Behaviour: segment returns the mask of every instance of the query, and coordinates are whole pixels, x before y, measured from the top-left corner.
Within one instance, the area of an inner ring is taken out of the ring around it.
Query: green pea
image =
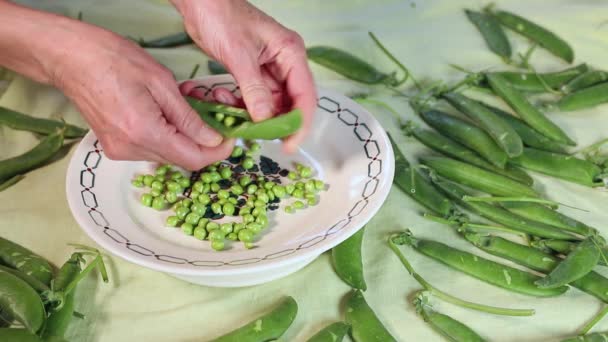
[[[222,179],[221,174],[216,171],[214,171],[210,173],[211,179],[212,182],[215,183],[221,180]]]
[[[275,196],[279,198],[283,198],[286,194],[286,189],[285,187],[280,185],[277,185],[272,188],[272,192]]]
[[[229,197],[227,200],[229,204],[230,203],[236,206],[238,202],[238,200],[237,199],[233,197]]]
[[[230,233],[227,235],[227,239],[233,241],[237,241],[238,239],[238,235],[235,233]]]
[[[167,171],[171,170],[169,165],[164,165],[157,167],[154,174],[162,176],[166,175]]]
[[[207,172],[201,174],[200,178],[202,182],[207,184],[212,182],[211,174]]]
[[[262,229],[263,228],[261,224],[259,223],[253,222],[246,224],[246,228],[251,231],[255,234],[258,234]]]
[[[207,194],[202,194],[197,197],[198,202],[203,205],[208,205],[211,201],[210,196]]]
[[[225,233],[220,229],[215,229],[209,232],[209,240],[215,241],[219,240],[220,241],[224,240],[225,236]]]
[[[305,199],[316,198],[316,194],[312,192],[306,192],[305,191],[304,196]]]
[[[204,184],[203,188],[201,192],[201,193],[205,194],[209,193],[211,189],[211,185],[209,184]]]
[[[173,192],[168,192],[165,194],[165,198],[167,202],[172,204],[177,202],[178,198],[177,194]]]
[[[179,192],[180,188],[180,184],[174,181],[170,181],[166,183],[166,189],[172,192]]]
[[[213,213],[218,214],[222,214],[222,206],[221,204],[216,202],[216,203],[211,204],[211,209]]]
[[[181,229],[184,234],[189,235],[193,235],[195,229],[193,225],[190,223],[186,222],[181,225]]]
[[[232,127],[236,122],[236,121],[235,117],[231,116],[227,116],[224,120],[224,122],[223,122],[226,127]]]
[[[230,195],[230,193],[226,190],[222,189],[218,191],[217,196],[218,198],[223,199],[227,199]]]
[[[151,207],[152,205],[152,201],[154,198],[152,195],[148,194],[145,194],[141,195],[141,200],[140,198],[141,203],[147,207]]]
[[[258,187],[258,186],[254,184],[251,184],[247,186],[247,193],[249,194],[253,194],[257,191]]]
[[[229,203],[225,203],[222,208],[223,213],[228,216],[233,216],[235,212],[235,207],[233,203],[227,202]]]
[[[255,200],[254,203],[254,207],[265,207],[266,205],[266,203],[260,200]]]
[[[227,199],[225,198],[221,198],[217,200],[217,203],[223,206],[224,204],[228,203]]]
[[[179,225],[180,221],[180,219],[176,216],[168,216],[166,220],[166,225],[169,227],[176,227]]]
[[[238,237],[239,241],[246,242],[252,242],[254,237],[254,233],[250,230],[246,228],[245,229],[241,229],[238,233]]]
[[[184,220],[186,216],[190,213],[190,209],[186,207],[182,206],[180,206],[180,207],[176,209],[175,213],[177,217],[181,220]]]
[[[194,202],[190,199],[186,198],[182,201],[182,206],[183,206],[187,208],[191,208],[190,207],[193,203]]]
[[[247,157],[251,157],[253,156],[253,152],[249,150],[245,151],[245,156]]]
[[[295,209],[300,209],[304,208],[304,203],[301,201],[298,200],[293,203],[294,210]]]
[[[220,169],[220,174],[222,178],[223,179],[230,179],[232,175],[232,170],[228,167],[223,167],[221,168]]]
[[[216,115],[214,116],[217,121],[222,122],[224,120],[225,116],[225,114],[223,113],[218,113],[220,112],[214,114]]]
[[[210,219],[205,218],[201,218],[198,223],[197,226],[197,227],[206,228],[210,221],[208,220]]]
[[[212,172],[217,170],[217,167],[214,165],[216,164],[212,165],[211,165],[206,168],[208,170],[206,171]]]
[[[268,225],[268,219],[266,215],[259,215],[258,217],[257,215],[255,222],[258,223],[264,228]]]
[[[309,198],[308,200],[307,198],[307,203],[309,206],[313,206],[317,204],[317,199],[315,198]]]
[[[235,223],[233,227],[233,233],[238,233],[242,230],[245,229],[245,225],[242,223]]]
[[[207,236],[207,232],[204,228],[198,227],[196,227],[193,232],[194,237],[199,240],[204,240]]]
[[[210,187],[210,190],[215,193],[216,193],[222,188],[216,183],[212,183]]]
[[[238,196],[242,194],[244,191],[242,186],[238,184],[233,184],[230,189],[232,193]]]
[[[162,192],[161,190],[156,189],[152,189],[150,192],[150,193],[153,197],[157,197],[161,196]]]
[[[178,180],[184,177],[184,176],[181,172],[177,171],[171,173],[170,178],[172,180]]]
[[[248,157],[243,160],[242,165],[244,169],[248,170],[252,168],[253,168],[254,164],[255,164],[253,159],[249,157]]]
[[[313,180],[308,180],[305,184],[305,188],[304,186],[305,191],[311,192],[315,192],[316,190],[315,185]]]
[[[251,196],[251,197],[247,199],[246,204],[247,206],[254,207],[255,205],[255,196]]]
[[[287,178],[291,180],[297,180],[298,178],[298,176],[296,172],[292,171],[291,170],[288,174]]]
[[[193,225],[197,225],[201,217],[202,216],[193,212],[190,212],[185,218],[185,222]]]
[[[295,189],[295,185],[291,184],[289,184],[285,186],[285,190],[287,194],[292,195],[292,194]]]
[[[227,235],[233,232],[233,224],[231,223],[224,223],[220,225],[220,231],[221,231],[226,235]]]
[[[163,183],[165,182],[165,180],[164,176],[162,176],[156,175],[158,176],[154,176],[154,181],[157,181]]]
[[[289,206],[285,206],[284,209],[285,212],[290,214],[295,212],[296,211],[292,208],[294,207]]]
[[[301,189],[295,189],[292,194],[293,197],[301,199],[304,198],[304,191]]]
[[[144,186],[144,185],[143,181],[140,181],[136,179],[134,181],[133,179],[131,183],[134,187],[141,188]]]
[[[151,185],[151,188],[157,190],[162,191],[164,187],[164,184],[162,182],[158,181],[153,181]]]
[[[138,181],[143,183],[144,179],[144,175],[137,175],[134,179],[134,181]]]
[[[174,213],[177,209],[177,208],[181,207],[181,201],[178,201],[172,205],[171,209]]]
[[[182,178],[178,180],[179,185],[183,188],[188,188],[191,184],[190,179],[188,178]]]
[[[156,210],[160,210],[164,209],[167,203],[166,202],[164,198],[160,196],[156,197],[155,196],[152,202],[152,208],[154,208]]]
[[[190,195],[190,196],[193,200],[193,202],[194,202],[198,201],[198,197],[200,194],[200,193],[196,191],[192,191]]]
[[[263,193],[258,196],[258,200],[259,200],[266,204],[267,203],[269,202],[269,196],[265,193]]]
[[[225,244],[224,241],[219,240],[215,240],[211,242],[211,246],[214,250],[219,251],[223,250],[225,248]]]
[[[255,247],[255,245],[251,242],[245,242],[244,245],[246,249],[251,249]]]
[[[204,184],[201,180],[194,182],[192,189],[195,191],[199,191],[197,192],[202,193],[204,188]]]
[[[243,188],[251,183],[251,177],[247,175],[244,175],[239,178],[239,183]]]
[[[190,209],[192,213],[194,213],[200,216],[202,216],[205,214],[206,210],[206,206],[203,205],[199,203],[193,203]]]
[[[275,196],[274,192],[270,191],[267,193],[269,200],[269,202],[273,202],[275,200],[276,196]]]
[[[145,186],[150,187],[151,185],[154,180],[154,176],[150,175],[145,175],[143,179],[143,182]]]
[[[231,157],[239,157],[243,154],[243,150],[242,147],[238,146],[235,146],[231,154]]]
[[[208,222],[206,226],[207,231],[210,232],[214,230],[216,230],[220,228],[220,225],[218,223],[214,222]]]
[[[239,210],[239,216],[243,216],[247,214],[250,214],[252,210],[252,207],[245,205],[246,206],[242,206]]]
[[[295,183],[296,190],[297,189],[301,189],[302,191],[305,187],[305,184],[303,182],[299,181]]]
[[[259,207],[255,207],[251,212],[251,215],[255,216],[253,217],[258,217],[263,210]]]
[[[315,188],[317,190],[324,190],[325,188],[325,184],[320,180],[314,180]]]
[[[243,215],[243,223],[246,224],[253,222],[254,222],[255,219],[253,215],[249,214],[245,214],[247,215]]]
[[[312,169],[309,167],[303,167],[300,172],[300,176],[303,178],[310,178],[312,175]]]
[[[251,150],[249,151],[255,152],[259,151],[261,148],[260,144],[256,142],[252,143],[249,149]]]
[[[264,188],[267,190],[271,190],[274,187],[276,183],[272,182],[267,182],[264,184]]]

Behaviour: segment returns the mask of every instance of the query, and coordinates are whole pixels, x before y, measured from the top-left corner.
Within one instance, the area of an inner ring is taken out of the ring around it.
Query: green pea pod
[[[511,163],[526,169],[538,172],[554,177],[592,187],[602,186],[604,184],[600,177],[602,169],[596,165],[588,161],[574,157],[574,156],[543,151],[525,147],[524,152],[521,156],[511,159]]]
[[[23,175],[16,175],[1,183],[0,184],[0,192],[1,192],[16,184],[20,181],[24,179],[26,177]]]
[[[576,242],[550,239],[540,240],[533,243],[532,245],[539,248],[548,249],[561,254],[566,255],[573,251],[576,248],[577,244]],[[597,265],[608,266],[604,258],[600,257]],[[608,247],[604,246],[601,248],[603,255],[608,255]]]
[[[75,292],[73,291],[64,297],[63,302],[61,309],[50,314],[46,322],[44,329],[43,337],[46,339],[52,337],[63,337],[65,334],[73,317],[75,308]]]
[[[509,165],[504,169],[494,166],[466,147],[455,141],[442,135],[430,130],[426,130],[409,126],[404,127],[406,135],[415,137],[420,142],[430,148],[445,155],[459,160],[502,175],[522,183],[529,186],[533,185],[533,179],[527,173],[520,169]]]
[[[600,258],[601,251],[593,237],[588,237],[576,246],[577,247],[545,277],[535,283],[541,288],[557,288],[575,281],[588,274],[598,262]]]
[[[0,263],[16,269],[29,276],[33,277],[48,286],[49,285],[53,274],[53,270],[50,264],[45,259],[29,250],[15,243],[0,237]]]
[[[296,316],[298,309],[296,301],[291,297],[287,297],[280,305],[266,315],[260,317],[236,330],[214,340],[214,342],[254,342],[275,340],[282,336],[292,323]]]
[[[553,90],[557,90],[568,82],[583,74],[589,70],[588,66],[584,63],[573,67],[558,71],[545,73],[523,72],[518,72],[506,71],[487,73],[484,75],[498,75],[507,81],[510,86],[522,92],[531,93],[544,93],[548,91],[547,86]],[[487,82],[486,78],[483,82]]]
[[[525,145],[538,149],[552,152],[565,153],[565,149],[563,145],[555,141],[548,138],[532,128],[528,124],[507,112],[481,102],[480,103],[504,119],[508,123],[509,123],[521,138]]]
[[[392,146],[395,157],[395,172],[393,182],[400,190],[430,210],[444,218],[450,217],[455,210],[454,205],[441,193],[417,170],[411,167],[409,163],[389,133],[388,136]]]
[[[501,24],[520,34],[536,43],[558,57],[569,63],[572,63],[574,59],[574,52],[569,44],[552,32],[518,15],[505,11],[498,11],[494,14]]]
[[[341,342],[348,333],[351,327],[347,324],[342,322],[337,322],[332,324],[331,324],[321,330],[309,339],[308,338],[307,342]]]
[[[448,114],[436,110],[420,111],[421,118],[430,126],[442,134],[462,144],[476,152],[485,159],[494,165],[500,168],[504,168],[508,159],[508,155],[504,152],[486,132],[472,124]]]
[[[307,49],[307,53],[308,59],[337,73],[345,77],[358,82],[371,85],[376,84],[389,84],[394,83],[395,79],[393,74],[386,74],[378,70],[370,64],[355,56],[345,51],[331,47],[325,46],[315,46]]]
[[[464,236],[471,243],[487,253],[506,259],[518,264],[539,272],[548,273],[555,269],[561,260],[554,256],[531,247],[513,242],[500,237],[490,236],[484,236],[477,234],[469,233]],[[573,282],[569,284],[605,302],[608,302],[608,279],[593,271]]]
[[[351,335],[355,342],[386,342],[397,341],[384,326],[375,313],[366,301],[361,291],[355,290],[349,296],[346,303],[346,315],[345,313],[346,322],[351,325]]]
[[[0,271],[0,305],[1,311],[6,312],[17,321],[23,325],[28,331],[35,333],[42,327],[46,316],[44,306],[38,293],[24,281],[8,272]]]
[[[39,293],[43,293],[50,290],[50,288],[39,280],[32,276],[26,274],[16,269],[11,268],[0,265],[0,271],[2,271],[10,273],[24,281]]]
[[[139,45],[144,48],[170,48],[193,44],[193,41],[190,37],[186,32],[181,32],[169,35],[152,40],[146,41],[140,41]]]
[[[512,52],[510,43],[504,31],[498,22],[492,16],[479,12],[466,9],[465,12],[470,22],[474,24],[483,37],[486,44],[491,51],[506,60],[510,59]]]
[[[489,134],[496,143],[502,150],[506,152],[509,157],[519,156],[523,151],[523,142],[515,130],[508,123],[484,106],[480,105],[477,101],[470,99],[460,93],[451,93],[443,94],[443,98],[447,100],[450,104],[468,117],[480,126],[485,132]]]
[[[493,91],[512,107],[519,116],[523,120],[534,129],[552,140],[568,145],[574,146],[577,144],[569,138],[561,129],[561,128],[551,121],[541,112],[534,106],[533,106],[523,94],[509,85],[505,79],[498,75],[488,75],[487,78]]]
[[[365,228],[361,228],[360,230],[343,242],[332,249],[332,260],[335,271],[344,282],[353,288],[365,291],[367,287],[364,277],[362,258],[361,250]]]
[[[561,342],[604,342],[608,340],[608,333],[593,333],[586,335],[582,336],[578,336],[562,340]]]
[[[530,220],[512,213],[502,208],[488,203],[480,202],[472,202],[464,201],[463,198],[469,194],[462,189],[458,185],[440,178],[434,178],[434,184],[444,192],[448,196],[456,201],[465,208],[489,220],[500,224],[517,231],[535,236],[561,240],[572,240],[574,236],[555,227],[538,222]]]
[[[582,89],[567,95],[559,100],[557,103],[557,107],[562,111],[572,111],[594,107],[608,102],[608,81],[588,88]]]
[[[72,125],[64,123],[60,121],[33,117],[10,109],[4,107],[0,107],[0,125],[5,125],[13,129],[19,130],[23,130],[46,135],[52,134],[65,127],[64,136],[66,138],[82,138],[88,131],[88,130]]]
[[[22,174],[41,166],[52,158],[59,150],[62,147],[64,138],[63,134],[63,130],[61,130],[49,135],[42,139],[38,145],[29,151],[21,155],[0,161],[0,182],[7,180],[17,175]]]
[[[439,175],[450,180],[493,195],[500,196],[529,197],[538,197],[539,195],[531,188],[523,184],[503,176],[495,174],[491,172],[453,159],[442,157],[422,157],[420,162],[433,170]]]
[[[213,60],[209,60],[207,65],[209,70],[211,74],[215,75],[222,74],[227,74],[229,73],[227,69],[221,64],[218,62]]]
[[[240,118],[246,120],[251,120],[250,114],[246,110],[242,108],[233,107],[225,104],[219,103],[202,101],[192,97],[188,97],[187,99],[191,106],[192,105],[194,109],[198,111],[202,111],[214,113],[220,113],[237,118]]]
[[[599,70],[590,70],[586,72],[577,76],[561,87],[562,92],[568,94],[582,89],[587,88],[596,84],[608,81],[608,72],[603,71]]]
[[[453,248],[445,244],[430,240],[417,239],[412,236],[408,236],[402,240],[404,243],[409,245],[419,252],[458,271],[495,286],[514,292],[526,295],[538,297],[551,297],[560,295],[566,292],[568,287],[564,286],[555,288],[540,288],[535,285],[535,281],[540,279],[538,276],[518,269],[495,262],[461,250]]]
[[[518,215],[534,221],[540,222],[557,227],[561,229],[585,236],[593,234],[597,231],[596,230],[579,221],[573,219],[541,204],[526,202],[501,202],[500,205],[504,208]]]
[[[79,275],[82,270],[81,265],[84,261],[82,253],[78,252],[72,254],[70,258],[64,263],[51,283],[53,291],[64,291],[69,284]]]
[[[25,329],[11,328],[0,328],[0,341],[15,342],[44,342],[41,338],[36,335]]]
[[[424,320],[449,341],[458,342],[483,342],[485,340],[469,327],[458,321],[444,314],[432,310],[428,308],[423,304],[417,306],[417,312]]]

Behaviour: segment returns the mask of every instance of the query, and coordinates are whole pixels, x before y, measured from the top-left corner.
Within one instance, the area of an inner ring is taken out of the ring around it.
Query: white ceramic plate
[[[156,165],[144,162],[122,162],[110,160],[104,155],[102,147],[92,132],[83,139],[73,156],[67,172],[67,198],[74,217],[87,234],[106,250],[136,264],[170,274],[194,283],[212,286],[232,287],[259,284],[285,276],[302,268],[321,254],[351,236],[374,216],[385,200],[391,187],[394,170],[394,156],[385,131],[369,112],[345,96],[326,89],[318,89],[318,106],[311,134],[295,155],[281,154],[280,141],[263,141],[261,153],[274,159],[283,167],[291,168],[293,162],[301,162],[313,166],[316,171],[315,177],[323,180],[330,188],[320,193],[320,204],[288,215],[280,209],[269,213],[269,225],[254,249],[247,250],[239,243],[233,243],[225,251],[214,252],[207,241],[200,241],[183,234],[180,229],[166,228],[164,222],[170,211],[160,212],[142,206],[139,202],[141,191],[132,187],[130,181],[136,174],[151,173]],[[215,87],[225,87],[238,94],[238,89],[230,75],[218,75],[197,80],[209,94]]]

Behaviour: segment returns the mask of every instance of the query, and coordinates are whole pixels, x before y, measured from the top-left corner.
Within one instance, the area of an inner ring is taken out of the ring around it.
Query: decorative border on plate
[[[83,167],[80,172],[81,197],[83,205],[88,209],[88,215],[93,223],[102,229],[104,233],[108,238],[134,252],[143,256],[152,257],[160,261],[176,264],[189,264],[200,267],[238,266],[257,263],[266,260],[272,260],[288,256],[298,251],[312,247],[340,231],[349,225],[354,217],[358,216],[369,203],[369,199],[375,194],[379,184],[383,166],[380,147],[377,141],[373,139],[373,134],[365,122],[361,122],[356,114],[347,108],[342,108],[341,104],[327,97],[320,97],[316,106],[329,114],[333,114],[341,122],[352,129],[355,136],[362,144],[366,156],[370,161],[367,168],[367,175],[368,179],[361,193],[361,197],[352,207],[345,218],[341,219],[333,225],[322,235],[318,235],[296,247],[269,254],[264,257],[234,260],[228,262],[208,260],[192,260],[168,255],[158,254],[147,248],[131,241],[110,224],[99,207],[94,190],[96,175],[95,171],[99,166],[103,158],[103,152],[97,139],[91,149],[87,153],[83,161]],[[234,86],[232,92],[239,90],[233,82],[214,83],[210,87],[198,86],[205,89],[205,95],[209,95],[215,87]]]

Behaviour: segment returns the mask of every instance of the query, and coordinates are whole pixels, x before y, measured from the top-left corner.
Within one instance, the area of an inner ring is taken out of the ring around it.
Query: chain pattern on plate
[[[266,260],[272,260],[288,256],[298,251],[312,247],[332,236],[348,226],[354,218],[360,214],[369,203],[369,199],[375,194],[380,181],[379,177],[382,171],[382,160],[380,156],[381,152],[377,141],[373,139],[373,134],[365,122],[360,122],[357,114],[346,108],[342,108],[341,104],[324,96],[318,99],[318,107],[329,114],[334,114],[337,119],[348,127],[352,127],[354,134],[363,146],[366,156],[370,161],[367,167],[367,175],[368,179],[363,188],[360,199],[354,204],[345,218],[338,221],[323,233],[314,237],[295,248],[287,249],[269,254],[263,257],[227,261],[207,260],[190,260],[169,255],[159,254],[145,247],[133,242],[116,229],[112,227],[99,208],[94,189],[96,175],[95,171],[103,159],[103,151],[96,140],[86,155],[83,161],[83,168],[80,173],[81,197],[84,205],[92,222],[99,227],[108,238],[117,243],[123,245],[132,252],[145,256],[154,258],[160,261],[176,264],[188,264],[199,267],[213,267],[246,265],[260,262]],[[205,89],[205,96],[209,96],[214,88],[230,86],[235,87],[230,91],[234,92],[239,89],[234,83],[228,82],[214,84],[209,87],[203,86],[196,87]]]

